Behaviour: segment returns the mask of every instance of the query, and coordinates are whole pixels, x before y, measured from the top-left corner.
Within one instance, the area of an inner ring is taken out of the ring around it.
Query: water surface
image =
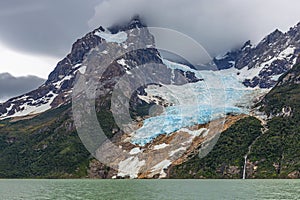
[[[174,200],[181,199],[257,199],[300,199],[300,180],[0,180],[0,199],[7,200],[49,200],[55,199],[59,200],[76,199],[80,200],[97,199],[109,199],[113,200],[118,199],[126,200],[143,199],[160,199],[158,200],[170,199]]]

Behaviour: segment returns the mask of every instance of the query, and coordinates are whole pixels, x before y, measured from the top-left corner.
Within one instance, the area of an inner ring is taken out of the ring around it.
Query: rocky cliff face
[[[103,39],[95,35],[95,32],[104,29],[101,27],[93,31],[75,42],[72,47],[71,53],[67,55],[64,59],[59,62],[54,70],[50,74],[47,81],[41,86],[37,89],[28,93],[15,98],[13,98],[2,104],[0,104],[0,119],[12,117],[23,117],[29,115],[35,115],[70,102],[70,94],[72,89],[75,76],[86,54],[100,43],[104,40]]]
[[[298,112],[299,108],[299,98],[298,91],[299,93],[300,75],[300,66],[298,62],[293,68],[279,78],[278,82],[274,88],[270,91],[260,103],[260,109],[264,111],[269,117],[269,118],[282,116],[285,117],[292,117],[294,112]]]
[[[281,77],[280,77],[276,86],[291,85],[296,85],[300,84],[300,69],[299,65],[300,61],[298,56],[298,60],[297,63],[294,67]]]
[[[260,43],[254,46],[248,40],[241,49],[229,52],[221,58],[215,58],[214,61],[219,69],[228,69],[233,67],[241,71],[241,76],[246,68],[251,74],[250,76],[244,78],[244,85],[249,87],[272,88],[276,83],[279,76],[288,71],[296,63],[297,57],[300,52],[300,23],[295,26],[288,31],[289,32],[283,33],[277,29],[269,35],[264,38]]]

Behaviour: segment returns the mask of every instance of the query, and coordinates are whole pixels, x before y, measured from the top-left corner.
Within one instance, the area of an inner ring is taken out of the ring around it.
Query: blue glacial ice
[[[151,94],[153,96],[159,96],[172,102],[175,106],[166,107],[164,113],[159,116],[151,117],[145,120],[143,126],[134,132],[131,141],[134,144],[142,146],[150,142],[158,136],[162,134],[169,134],[182,128],[192,126],[196,124],[205,124],[211,121],[225,116],[229,113],[239,114],[243,113],[248,114],[249,110],[247,106],[239,106],[242,105],[248,105],[250,102],[249,98],[253,93],[253,89],[246,88],[236,76],[236,72],[228,71],[217,72],[211,71],[201,71],[193,70],[186,66],[168,61],[164,60],[164,62],[169,68],[193,71],[198,78],[202,78],[205,80],[195,83],[190,83],[180,86],[171,85],[160,87],[154,87],[146,89],[147,94]]]

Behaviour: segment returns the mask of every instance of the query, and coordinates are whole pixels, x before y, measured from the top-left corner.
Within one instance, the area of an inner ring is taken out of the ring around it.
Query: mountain
[[[269,116],[269,120],[263,124],[257,119],[253,117],[244,118],[238,121],[222,134],[215,147],[205,158],[200,158],[196,155],[186,162],[180,165],[171,167],[169,176],[172,178],[242,178],[244,174],[244,178],[300,178],[300,134],[299,136],[300,128],[299,123],[300,117],[299,112],[300,110],[299,97],[300,87],[299,83],[300,69],[300,64],[298,63],[290,70],[279,78],[279,82],[276,85],[263,99],[259,104],[259,108]]]
[[[71,102],[71,94],[75,79],[77,73],[85,69],[82,63],[89,53],[99,45],[106,41],[111,43],[113,39],[109,37],[134,28],[141,28],[145,25],[140,21],[138,17],[134,17],[130,23],[122,26],[118,25],[105,29],[101,27],[87,34],[82,38],[77,40],[72,46],[71,53],[58,63],[53,72],[51,72],[46,82],[37,89],[25,94],[11,99],[0,105],[0,119],[4,119],[9,118],[35,116],[48,110],[56,108]],[[125,71],[132,69],[127,67],[130,65],[140,65],[147,62],[162,63],[159,53],[155,48],[149,48],[146,50],[140,50],[134,55],[128,55],[112,64],[120,71],[119,75],[123,75]],[[144,34],[141,42],[145,42],[145,46],[151,47],[154,43],[152,36]],[[190,81],[197,81],[191,72],[190,74],[182,76],[189,76]],[[124,43],[124,48],[133,44],[128,41]],[[133,35],[131,39],[136,42],[139,40]],[[113,74],[117,75],[119,73],[114,70]],[[180,74],[184,73],[177,70]]]
[[[0,177],[46,177],[139,178],[192,177],[196,178],[207,177],[238,178],[242,176],[243,163],[246,163],[248,177],[269,177],[269,174],[253,176],[249,174],[250,166],[257,167],[252,161],[253,148],[270,129],[269,124],[277,117],[284,117],[293,112],[293,108],[288,104],[278,108],[278,112],[270,112],[275,104],[270,95],[282,84],[289,88],[298,81],[298,74],[292,66],[296,63],[299,50],[299,24],[285,34],[277,30],[265,38],[255,47],[248,42],[239,50],[229,52],[221,58],[213,58],[220,71],[198,70],[194,67],[165,59],[155,47],[155,39],[144,23],[136,16],[128,23],[105,28],[101,27],[87,34],[73,44],[70,54],[60,61],[45,83],[36,90],[12,99],[0,105]],[[102,141],[100,137],[82,138],[79,130],[83,130],[85,135],[98,135],[97,125],[89,123],[89,107],[94,108],[97,119],[105,134],[110,139]],[[100,83],[97,89],[95,99],[89,92],[85,99],[85,93],[76,91],[72,94],[77,87],[78,80],[84,80],[82,87],[93,88],[93,81]],[[123,120],[126,101],[129,105],[129,114],[133,120],[129,122]],[[116,119],[127,123],[124,129]],[[95,159],[91,155],[101,160],[110,161],[103,164]],[[120,90],[118,98],[114,98],[114,92]],[[87,100],[76,104],[76,98]],[[260,160],[266,159],[255,154]],[[197,158],[198,153],[205,158]],[[130,93],[129,87],[135,89]],[[148,69],[143,67],[149,63]],[[86,151],[87,146],[92,148]],[[256,149],[262,148],[261,144]]]
[[[229,52],[223,56],[214,58],[214,62],[220,70],[229,69],[236,69],[235,72],[240,79],[243,80],[243,84],[248,87],[271,88],[275,85],[279,76],[286,72],[295,64],[300,47],[299,43],[300,37],[299,31],[300,24],[298,24],[285,33],[276,30],[261,41],[258,45],[254,46],[248,41],[244,44],[242,48],[234,51]],[[46,83],[35,90],[20,96],[11,99],[4,103],[0,104],[0,119],[12,117],[19,117],[38,114],[50,109],[59,107],[60,105],[70,103],[71,98],[70,94],[74,83],[74,79],[78,71],[82,66],[82,62],[87,54],[104,40],[95,33],[105,31],[103,26],[87,34],[82,38],[77,40],[72,46],[71,53],[67,55],[64,59],[59,62],[53,72],[51,72]],[[122,30],[127,30],[136,27],[146,27],[136,16],[128,25],[116,25],[108,29],[112,34]]]
[[[292,116],[294,112],[298,110],[299,106],[298,102],[298,89],[300,81],[300,69],[299,65],[300,64],[296,65],[290,70],[281,77],[279,78],[278,82],[274,88],[266,95],[262,102],[260,102],[260,110],[265,112],[270,118],[274,117],[283,116]]]
[[[90,159],[87,153],[76,134],[74,123],[70,105],[72,96],[71,94],[75,81],[76,75],[85,71],[92,74],[95,70],[88,68],[82,64],[93,53],[104,56],[104,60],[108,60],[108,49],[111,51],[121,49],[125,50],[139,45],[144,47],[128,53],[117,59],[110,64],[101,77],[101,81],[105,87],[102,94],[98,97],[97,104],[99,119],[104,123],[103,126],[109,137],[113,136],[112,132],[115,126],[111,120],[111,114],[108,105],[110,101],[109,95],[119,78],[125,74],[131,74],[127,72],[136,66],[146,63],[162,64],[160,69],[164,71],[165,83],[169,83],[180,84],[188,82],[197,82],[202,80],[196,78],[192,72],[188,73],[176,69],[170,70],[163,64],[159,52],[154,48],[154,39],[146,29],[142,30],[144,26],[138,18],[134,18],[129,24],[120,26],[114,26],[107,29],[101,27],[89,33],[74,43],[71,52],[63,60],[59,62],[54,70],[49,76],[47,81],[37,89],[24,95],[11,99],[0,105],[1,111],[1,132],[3,147],[1,162],[2,177],[34,177],[41,176],[53,177],[70,176],[74,177],[78,176],[77,170],[83,166],[87,167],[85,163]],[[24,160],[18,156],[13,159],[10,157],[17,149],[21,149]],[[101,44],[106,45],[107,50],[97,48]],[[132,103],[138,105],[142,101],[137,98]],[[62,161],[63,156],[71,156],[66,160]],[[131,32],[124,38],[125,31]],[[48,163],[46,168],[41,167],[46,163]],[[52,155],[50,158],[46,156]],[[23,162],[19,162],[20,158]]]
[[[296,27],[291,28],[288,32],[284,33],[278,30],[276,30],[264,38],[261,42],[256,45],[252,45],[250,41],[246,42],[241,49],[229,52],[222,57],[213,59],[215,63],[219,69],[227,69],[233,67],[241,71],[239,76],[243,76],[243,69],[247,68],[247,74],[251,73],[250,77],[245,78],[243,82],[245,86],[253,87],[268,88],[272,88],[276,83],[280,75],[291,69],[296,62],[297,56],[300,52],[300,37],[299,33],[300,29],[300,23],[295,26]]]
[[[96,31],[89,33],[83,38],[78,40],[73,44],[71,52],[62,60],[58,63],[54,71],[50,74],[46,83],[42,85],[37,89],[25,94],[15,98],[13,98],[4,103],[0,105],[0,115],[2,119],[10,117],[22,117],[30,115],[36,116],[35,115],[46,111],[52,108],[60,107],[60,105],[70,103],[70,93],[72,88],[75,75],[77,71],[81,66],[80,64],[83,60],[85,54],[94,47],[101,42],[101,38],[97,37],[94,33],[98,30],[94,30]]]

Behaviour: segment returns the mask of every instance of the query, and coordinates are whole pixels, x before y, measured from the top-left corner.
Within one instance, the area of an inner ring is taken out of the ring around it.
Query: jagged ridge
[[[283,33],[277,29],[269,35],[264,38],[260,43],[254,46],[248,41],[244,44],[242,48],[234,51],[229,52],[221,58],[214,58],[214,61],[219,69],[226,69],[234,67],[242,71],[245,67],[252,75],[244,78],[244,85],[249,87],[272,88],[276,83],[279,76],[283,74],[289,70],[296,63],[297,57],[300,51],[300,23],[295,26],[288,31],[289,32]]]

